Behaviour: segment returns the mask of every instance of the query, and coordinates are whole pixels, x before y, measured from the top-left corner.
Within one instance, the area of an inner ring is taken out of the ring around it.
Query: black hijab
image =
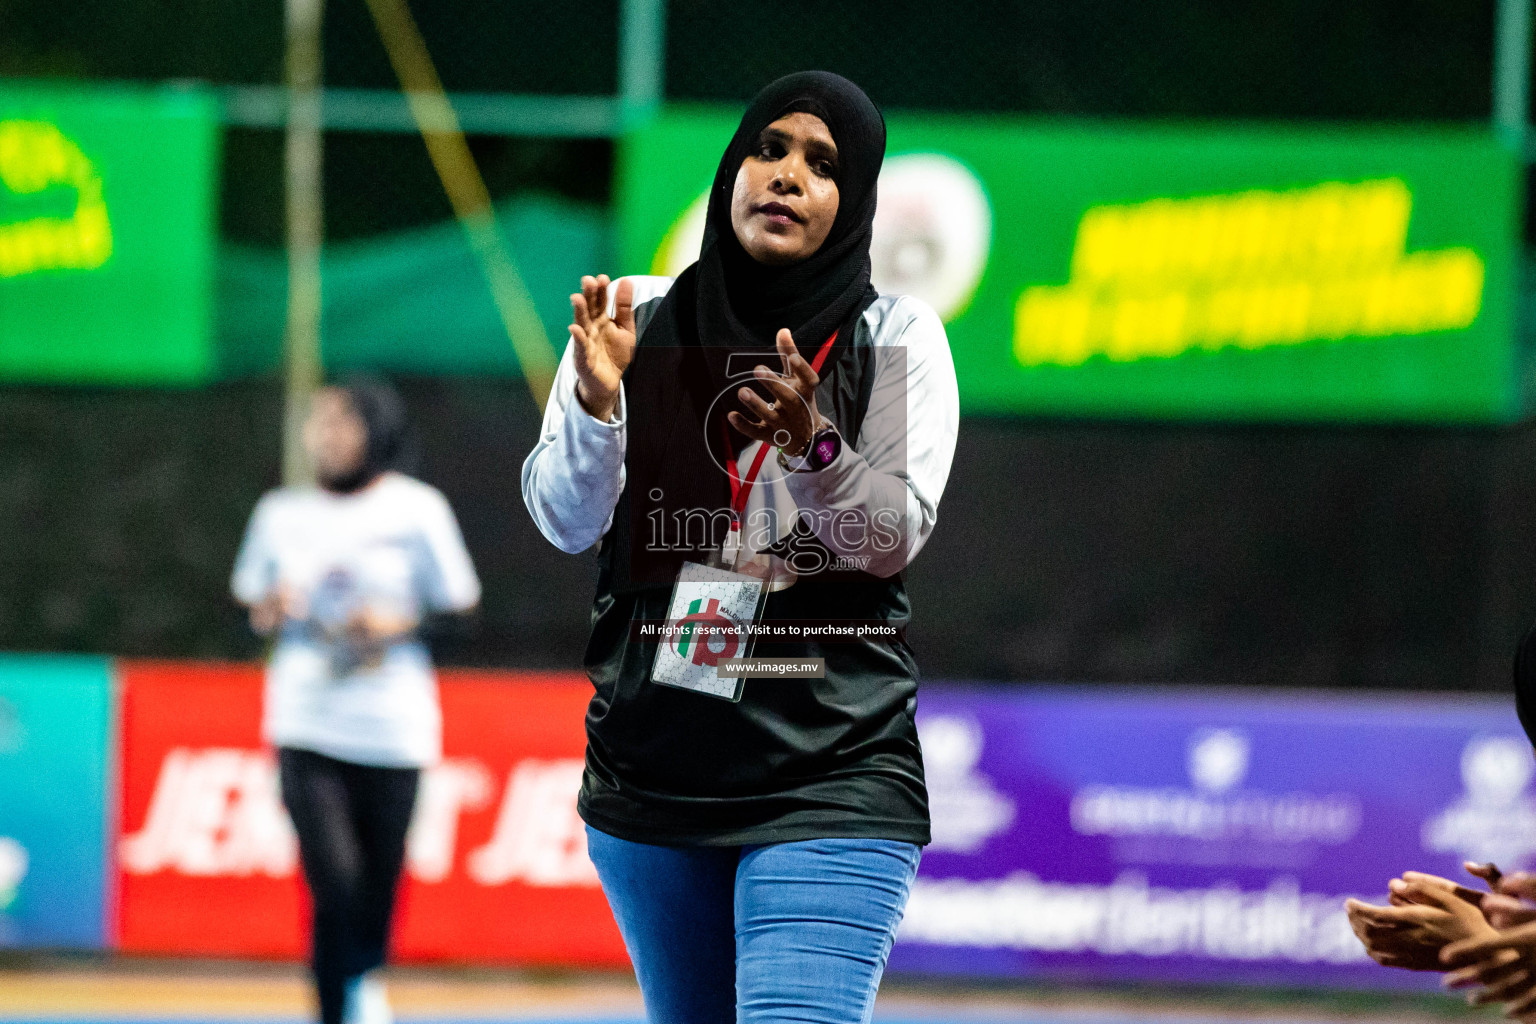
[[[333,387],[346,396],[354,411],[365,424],[367,440],[363,459],[351,473],[318,480],[321,487],[334,493],[349,494],[360,490],[386,471],[406,468],[404,464],[407,454],[407,421],[404,403],[396,389],[382,378],[359,374],[348,377]]]
[[[719,510],[730,506],[730,483],[723,467],[746,440],[726,427],[725,414],[740,407],[730,375],[758,362],[780,368],[773,342],[778,329],[789,328],[802,355],[809,361],[834,330],[840,338],[821,374],[826,388],[832,383],[840,355],[850,352],[854,325],[877,296],[870,282],[870,247],[878,178],[885,148],[885,126],[881,114],[858,86],[835,74],[818,71],[792,74],[769,84],[750,104],[721,159],[709,196],[705,233],[699,259],[681,274],[642,330],[635,358],[624,375],[628,410],[627,486],[615,527],[617,586],[669,584],[680,561],[700,559],[721,541],[715,518],[708,535],[680,550],[674,542],[663,552],[645,540],[654,523],[696,510]],[[740,245],[731,222],[731,199],[741,166],[768,125],[794,111],[813,114],[826,124],[837,147],[838,211],[824,243],[812,256],[795,264],[772,266],[756,263]]]
[[[865,309],[872,300],[870,244],[886,136],[882,115],[855,84],[830,72],[812,71],[783,76],[763,89],[749,106],[719,163],[709,198],[704,238],[696,268],[696,325],[703,345],[746,348],[772,346],[778,329],[790,327],[798,346],[815,346]],[[810,113],[825,122],[837,147],[838,212],[827,237],[816,253],[799,263],[771,267],[755,262],[742,248],[731,224],[731,204],[735,183],[742,164],[767,126],[794,112]]]

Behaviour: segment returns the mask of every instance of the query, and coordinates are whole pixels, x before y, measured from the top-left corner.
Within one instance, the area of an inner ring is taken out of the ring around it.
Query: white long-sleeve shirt
[[[789,532],[798,517],[807,519],[815,535],[833,554],[874,575],[888,577],[908,566],[932,533],[953,457],[959,421],[958,389],[951,354],[941,321],[929,306],[910,296],[880,296],[864,314],[875,352],[874,384],[858,438],[845,438],[842,452],[833,464],[816,472],[785,473],[772,452],[764,460],[744,513],[743,539],[749,552],[760,550]],[[543,535],[562,550],[574,553],[588,549],[607,532],[624,485],[627,411],[622,385],[612,420],[600,423],[575,398],[576,376],[572,341],[562,358],[544,417],[540,439],[523,464],[521,482],[525,503]],[[673,283],[671,278],[635,277],[635,308],[662,297]],[[762,444],[754,441],[738,454],[738,469],[745,478]]]
[[[263,496],[253,513],[230,582],[236,600],[254,606],[285,587],[302,597],[311,619],[339,619],[367,606],[418,620],[424,612],[464,612],[480,602],[481,587],[454,515],[445,497],[429,484],[390,471],[355,493],[339,496],[314,487],[278,489]],[[369,666],[343,657],[344,649],[297,622],[286,623],[267,667],[262,729],[264,738],[275,745],[302,748],[354,763],[384,766],[423,766],[435,763],[441,755],[441,721],[435,676],[426,646],[413,634],[391,643],[378,663]]]

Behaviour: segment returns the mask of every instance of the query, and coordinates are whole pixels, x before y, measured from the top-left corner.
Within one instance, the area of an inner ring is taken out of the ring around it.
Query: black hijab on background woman
[[[363,458],[351,472],[318,479],[318,483],[325,490],[339,494],[349,494],[357,492],[388,470],[408,471],[408,430],[405,406],[397,390],[382,378],[365,375],[352,375],[333,386],[336,390],[345,394],[353,410],[366,427],[366,443]]]
[[[332,386],[345,394],[354,411],[364,424],[367,437],[363,457],[355,469],[348,473],[319,479],[319,486],[330,493],[345,495],[357,493],[387,471],[414,472],[416,457],[416,446],[408,423],[406,407],[398,391],[385,379],[367,374],[353,374]],[[424,611],[417,629],[419,637],[429,643],[435,658],[459,654],[472,636],[477,624],[478,612],[452,612]]]
[[[625,376],[628,429],[628,485],[614,524],[628,519],[616,553],[617,584],[669,585],[681,559],[700,559],[704,550],[658,555],[632,540],[658,510],[667,518],[682,510],[727,508],[730,501],[729,478],[718,469],[746,440],[721,426],[728,411],[743,409],[734,393],[714,403],[735,375],[756,362],[729,361],[730,353],[762,353],[761,362],[778,371],[782,364],[774,349],[775,333],[787,327],[807,362],[835,331],[840,339],[821,374],[826,380],[840,353],[849,352],[855,323],[878,297],[871,283],[870,243],[887,132],[880,112],[856,85],[833,73],[816,71],[791,74],[768,85],[747,109],[717,168],[708,200],[706,224],[699,260],[680,275],[641,334],[635,357]],[[741,246],[731,221],[732,197],[742,164],[756,149],[763,131],[778,119],[801,111],[824,121],[838,149],[835,174],[839,205],[827,238],[813,256],[789,265],[758,264]]]

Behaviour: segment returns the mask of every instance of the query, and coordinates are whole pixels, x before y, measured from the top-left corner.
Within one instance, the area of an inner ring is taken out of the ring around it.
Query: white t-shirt
[[[263,737],[274,745],[301,748],[359,764],[408,767],[432,764],[441,757],[441,719],[434,674],[426,648],[414,635],[390,645],[376,666],[359,666],[340,644],[329,643],[313,625],[327,620],[344,621],[349,612],[365,605],[418,618],[426,612],[468,611],[479,602],[481,588],[451,508],[438,489],[391,471],[353,495],[337,495],[314,487],[277,489],[263,496],[254,511],[232,575],[232,594],[245,605],[258,603],[284,584],[305,597],[310,621],[285,625],[267,669],[263,721]]]

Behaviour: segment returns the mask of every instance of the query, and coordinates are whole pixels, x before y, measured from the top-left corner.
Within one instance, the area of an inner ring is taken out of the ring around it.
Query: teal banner
[[[107,795],[111,758],[112,689],[109,663],[105,658],[9,655],[0,657],[0,947],[96,949],[107,946]]]

